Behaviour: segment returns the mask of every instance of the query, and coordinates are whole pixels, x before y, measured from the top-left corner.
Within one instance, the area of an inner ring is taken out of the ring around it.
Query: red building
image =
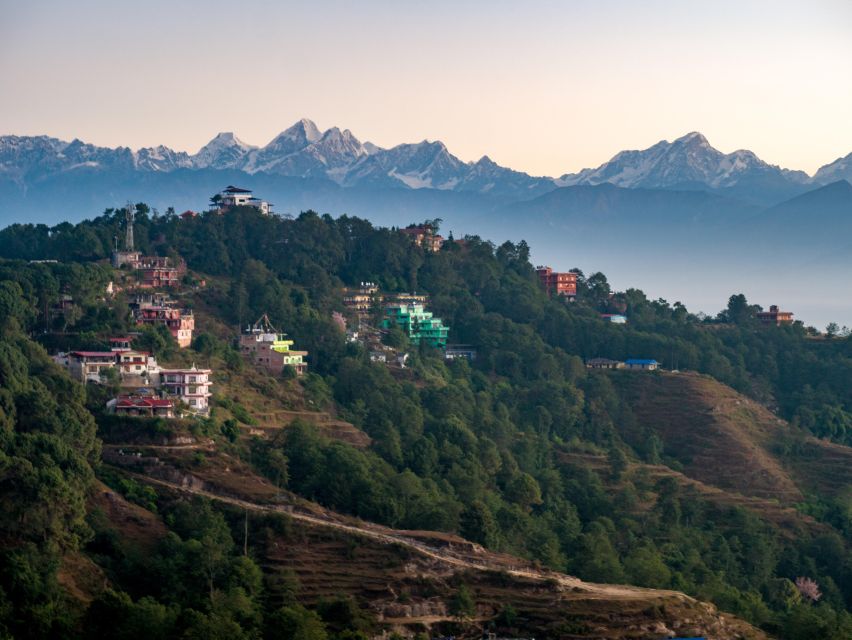
[[[173,287],[178,285],[182,276],[186,273],[186,265],[184,261],[179,259],[176,265],[169,257],[155,256],[147,256],[140,258],[136,268],[140,269],[141,281],[141,286],[147,288]]]
[[[758,319],[762,324],[779,326],[783,324],[791,324],[793,321],[793,312],[780,311],[778,305],[771,305],[769,311],[763,311],[756,314]]]
[[[569,272],[554,272],[550,266],[537,266],[536,272],[542,285],[550,296],[563,296],[571,298],[576,297],[577,291],[577,274]]]
[[[177,286],[180,280],[178,269],[173,267],[151,267],[141,269],[141,286],[148,288],[156,288]]]

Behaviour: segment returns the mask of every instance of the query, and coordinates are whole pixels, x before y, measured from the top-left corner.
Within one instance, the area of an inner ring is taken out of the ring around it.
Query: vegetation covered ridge
[[[841,471],[852,435],[852,343],[848,336],[815,336],[800,324],[765,325],[742,296],[734,295],[717,318],[707,319],[635,289],[614,293],[603,274],[577,271],[575,296],[548,295],[530,261],[526,243],[494,245],[472,235],[434,245],[360,219],[304,213],[295,220],[263,215],[250,207],[192,216],[154,216],[138,204],[134,230],[137,251],[187,265],[186,274],[163,290],[195,321],[191,345],[183,349],[166,324],[142,324],[132,305],[145,281],[135,269],[106,263],[125,225],[124,213],[109,210],[95,220],[52,228],[17,224],[0,232],[0,376],[4,427],[2,499],[7,508],[3,536],[0,620],[10,636],[80,637],[109,629],[125,637],[219,637],[288,637],[345,638],[375,635],[383,626],[400,633],[525,634],[540,637],[600,637],[604,609],[568,615],[561,626],[536,616],[545,591],[502,608],[491,606],[496,587],[453,570],[427,588],[395,590],[391,599],[403,612],[434,597],[432,616],[391,616],[384,624],[369,606],[383,598],[340,581],[340,593],[316,596],[315,583],[288,549],[303,549],[284,514],[258,515],[248,542],[246,504],[187,498],[170,486],[195,479],[253,505],[260,491],[272,505],[284,495],[395,529],[441,532],[582,580],[684,592],[783,638],[845,638],[852,629],[852,521],[849,485]],[[118,415],[106,409],[127,380],[108,371],[83,385],[74,381],[46,354],[107,351],[110,337],[127,336],[165,372],[209,371],[212,391],[206,413],[176,402],[178,417]],[[354,289],[370,282],[396,304],[420,305],[449,329],[448,345],[423,339],[387,314],[379,302],[358,311],[344,303],[344,287]],[[287,363],[275,370],[241,347],[240,332],[264,314],[308,355],[300,372]],[[157,536],[144,542],[113,524],[114,511],[92,497],[95,475],[162,524]],[[104,576],[88,603],[69,595],[59,566],[82,556]],[[701,379],[710,380],[738,408],[716,416]],[[592,360],[639,363],[634,371],[586,366]],[[774,500],[799,516],[754,508],[754,500]],[[723,442],[743,457],[713,458],[713,448]],[[719,627],[709,637],[736,637],[746,627]],[[355,548],[330,571],[357,567]],[[699,374],[644,370],[648,361]],[[672,620],[650,609],[633,620]],[[137,460],[145,481],[122,470]],[[681,478],[722,490],[724,500]],[[36,495],[46,513],[30,508]]]

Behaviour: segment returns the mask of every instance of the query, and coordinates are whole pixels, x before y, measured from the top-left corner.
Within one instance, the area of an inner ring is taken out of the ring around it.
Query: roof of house
[[[110,351],[72,351],[69,355],[81,357],[115,357],[116,352]]]
[[[129,336],[124,336],[122,337],[111,337],[109,338],[109,342],[131,342],[133,338]]]
[[[657,364],[661,364],[654,359],[628,359],[624,362],[629,365],[632,364],[644,365]]]
[[[223,193],[229,193],[233,194],[242,193],[252,193],[252,190],[238,187],[230,185],[223,190]]]
[[[116,408],[173,408],[174,404],[171,400],[167,399],[149,397],[133,396],[118,396],[116,403]]]

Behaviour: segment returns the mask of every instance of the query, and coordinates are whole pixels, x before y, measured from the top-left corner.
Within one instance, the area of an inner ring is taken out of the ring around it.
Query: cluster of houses
[[[476,349],[469,345],[448,345],[449,328],[441,319],[428,310],[428,298],[425,294],[409,293],[382,294],[374,282],[362,282],[359,287],[344,289],[343,303],[350,316],[354,319],[356,328],[347,331],[347,336],[350,341],[361,343],[369,349],[371,360],[378,362],[394,362],[401,367],[405,366],[407,355],[381,343],[381,335],[395,327],[401,329],[412,345],[426,344],[442,350],[447,361],[459,358],[471,360],[476,358]],[[371,318],[374,314],[381,317],[378,328],[370,327]],[[345,318],[339,317],[345,328],[346,324]]]
[[[449,331],[449,327],[427,310],[428,298],[425,294],[403,293],[381,294],[376,283],[362,282],[359,288],[348,288],[344,290],[343,304],[356,318],[360,327],[364,327],[374,309],[381,308],[381,329],[388,330],[395,326],[401,328],[413,344],[418,345],[422,342],[438,348],[446,348]]]
[[[175,417],[177,406],[181,406],[191,413],[206,416],[209,412],[210,384],[211,369],[198,369],[194,364],[188,368],[162,368],[150,352],[135,350],[131,347],[133,336],[109,338],[110,351],[87,351],[81,350],[57,354],[52,358],[67,369],[71,377],[83,383],[89,382],[102,383],[113,377],[123,392],[107,403],[108,411],[121,415]]]

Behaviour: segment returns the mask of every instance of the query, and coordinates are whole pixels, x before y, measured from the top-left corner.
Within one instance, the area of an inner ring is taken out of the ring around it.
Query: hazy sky
[[[311,117],[322,129],[335,125],[350,128],[357,137],[383,146],[439,138],[462,160],[475,160],[485,153],[499,163],[535,174],[556,175],[601,163],[622,148],[640,148],[699,129],[722,152],[747,147],[769,162],[810,171],[852,151],[852,4],[849,0],[577,1],[547,2],[406,1],[289,3],[272,0],[244,0],[240,2],[89,0],[66,1],[0,0],[0,134],[45,134],[106,145],[148,146],[162,144],[193,153],[219,131],[233,131],[246,142],[261,145],[301,117]]]

